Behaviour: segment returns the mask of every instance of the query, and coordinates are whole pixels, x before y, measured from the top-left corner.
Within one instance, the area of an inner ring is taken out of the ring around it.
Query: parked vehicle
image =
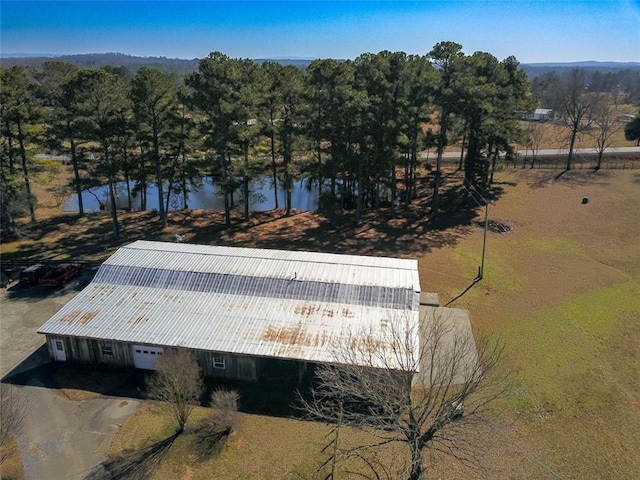
[[[81,269],[81,265],[77,263],[64,263],[56,266],[40,279],[40,284],[47,286],[59,286],[74,277],[80,274]]]
[[[45,275],[49,273],[51,269],[47,266],[42,264],[35,264],[24,269],[20,274],[19,281],[21,284],[31,286],[37,284]]]
[[[0,287],[3,288],[7,287],[12,280],[10,273],[4,269],[0,269]]]

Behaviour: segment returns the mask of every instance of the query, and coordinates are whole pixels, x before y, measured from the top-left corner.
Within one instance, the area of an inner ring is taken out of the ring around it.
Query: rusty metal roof
[[[420,290],[416,260],[317,253],[139,241],[121,248],[102,265],[93,281],[40,328],[40,333],[189,348],[221,352],[320,362],[339,362],[350,342],[365,339],[381,353],[397,351],[398,328],[390,329],[391,324],[417,332]]]

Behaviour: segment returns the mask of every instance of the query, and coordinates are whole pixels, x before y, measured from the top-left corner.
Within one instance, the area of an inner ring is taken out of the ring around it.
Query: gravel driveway
[[[83,479],[91,474],[93,478],[100,477],[101,465],[105,458],[104,454],[118,428],[135,410],[139,403],[138,399],[128,396],[88,395],[93,398],[82,400],[70,400],[50,384],[51,366],[43,336],[36,333],[39,327],[77,293],[74,282],[61,289],[52,290],[39,287],[28,289],[14,284],[0,292],[0,371],[3,382],[14,384],[20,394],[28,400],[29,410],[23,432],[18,439],[22,451],[25,479]]]

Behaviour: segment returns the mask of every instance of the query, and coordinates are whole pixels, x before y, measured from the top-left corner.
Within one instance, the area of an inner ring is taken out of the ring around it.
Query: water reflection
[[[224,198],[218,195],[218,189],[212,182],[210,177],[204,177],[200,186],[188,185],[187,203],[189,209],[224,210]],[[250,183],[250,211],[267,211],[275,208],[275,202],[272,181],[269,177],[263,177]],[[292,191],[292,208],[301,211],[314,211],[318,209],[318,189],[317,184],[313,184],[308,188],[308,180],[303,180],[294,181]],[[109,205],[108,186],[105,185],[82,191],[83,204],[85,212],[95,212],[101,210],[101,204]],[[119,182],[116,186],[116,204],[119,209],[125,209],[129,207],[127,193],[126,182]],[[147,210],[158,210],[158,199],[157,188],[155,184],[150,183],[147,188]],[[172,191],[169,203],[169,210],[179,210],[184,208],[183,196],[181,192]],[[131,205],[133,210],[140,210],[142,202],[141,192],[134,190],[135,182],[129,182],[132,193]],[[78,211],[78,203],[77,196],[73,195],[62,205],[65,211]],[[235,208],[241,210],[245,207],[243,193],[239,190],[234,193]],[[284,208],[284,192],[279,184],[278,191],[278,208]]]

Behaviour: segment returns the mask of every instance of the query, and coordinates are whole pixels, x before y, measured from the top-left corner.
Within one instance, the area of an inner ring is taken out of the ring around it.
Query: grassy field
[[[160,231],[153,213],[122,214],[124,238],[119,244],[109,241],[109,217],[97,214],[80,220],[51,208],[51,216],[30,233],[30,239],[2,244],[3,258],[75,258],[87,261],[103,259],[119,245],[140,238],[170,240],[178,232],[190,242],[315,250],[418,258],[423,291],[439,292],[442,304],[469,309],[474,331],[502,337],[507,346],[502,368],[516,372],[518,391],[495,407],[488,424],[476,433],[483,438],[482,472],[469,471],[450,459],[438,459],[428,478],[496,478],[635,479],[640,471],[640,310],[640,174],[638,170],[571,171],[559,176],[555,170],[517,170],[497,173],[495,205],[489,209],[489,215],[514,227],[506,234],[488,233],[485,278],[470,288],[480,262],[482,230],[478,225],[482,211],[457,216],[451,223],[430,224],[424,220],[425,205],[415,205],[404,219],[389,220],[384,215],[370,216],[363,225],[330,230],[321,216],[307,212],[288,217],[257,214],[250,224],[237,223],[230,229],[223,229],[221,215],[209,212],[171,213],[171,227]],[[291,419],[242,414],[240,427],[219,455],[201,461],[193,455],[194,436],[178,437],[151,478],[306,478],[317,463],[326,429],[321,425]],[[162,440],[172,432],[152,403],[147,403],[123,426],[111,445],[111,456]],[[586,195],[590,203],[581,204]]]
[[[489,213],[514,225],[514,231],[503,235],[489,234],[486,278],[455,303],[470,310],[475,328],[500,335],[507,344],[506,366],[517,370],[521,388],[518,395],[510,400],[513,424],[522,438],[518,442],[530,456],[532,468],[540,462],[563,478],[636,478],[640,468],[637,452],[640,445],[640,317],[640,173],[607,171],[595,174],[576,172],[557,178],[550,173],[519,172],[501,177],[506,192]],[[431,275],[432,288],[454,297],[462,280],[461,272],[472,271],[478,261],[479,239],[477,234],[466,238],[460,244],[424,256],[425,266],[431,270],[448,273]],[[540,473],[515,468],[525,457],[515,455],[506,462],[507,474],[499,477],[536,478]],[[425,271],[426,287],[430,289],[429,273]],[[590,197],[587,205],[580,204],[583,196]]]
[[[539,146],[540,149],[568,148],[568,141],[567,128],[552,121],[537,124],[542,126],[543,132]],[[592,134],[597,134],[597,130],[587,131],[579,134],[576,140],[576,148],[594,148],[597,144]],[[611,140],[611,146],[632,146],[636,143],[628,141],[624,138],[624,129],[622,126],[613,133]],[[629,112],[627,108],[620,108],[618,113],[630,113],[635,114],[637,110]],[[525,122],[523,124],[524,130],[533,124]]]

